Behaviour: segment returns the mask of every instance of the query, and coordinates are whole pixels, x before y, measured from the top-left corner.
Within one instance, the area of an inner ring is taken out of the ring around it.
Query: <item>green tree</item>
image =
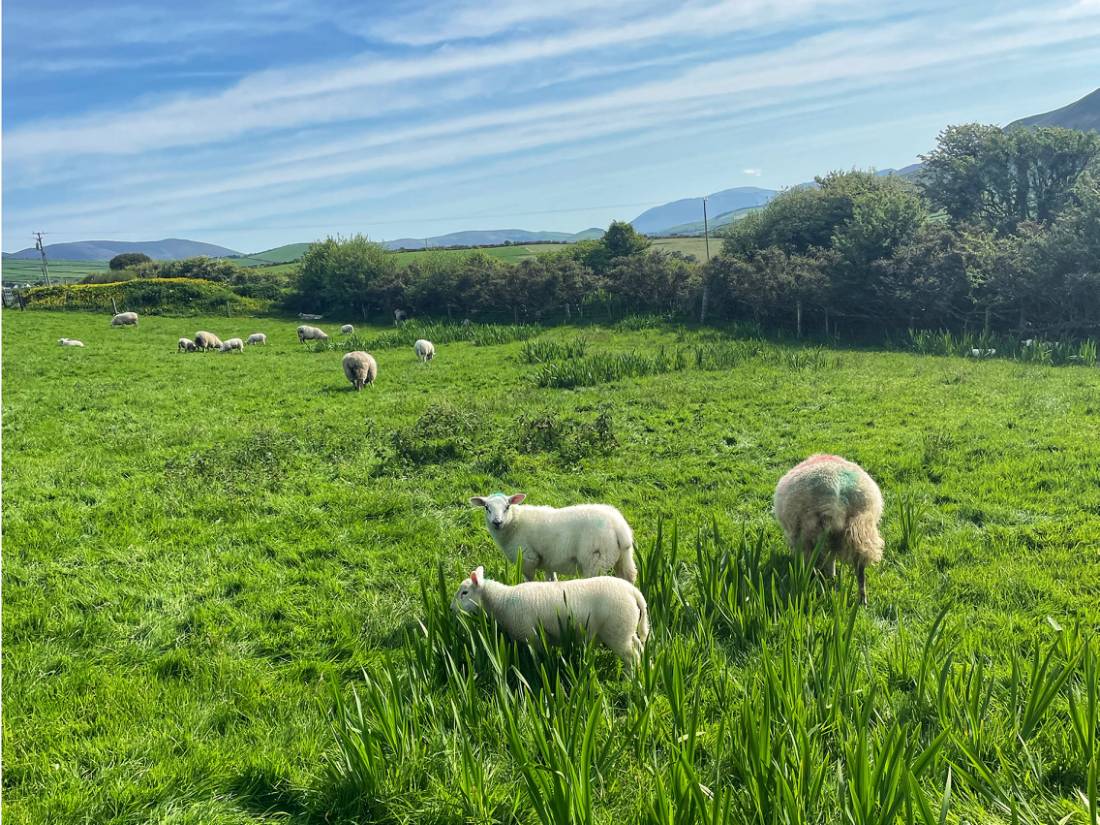
[[[1006,131],[994,126],[974,124],[947,127],[939,136],[936,149],[924,156],[921,183],[929,200],[957,221],[974,223],[1003,233],[1012,232],[1022,222],[1049,222],[1069,203],[1072,190],[1079,176],[1100,153],[1100,134],[1050,127]]]
[[[150,262],[152,259],[144,253],[136,252],[120,253],[109,260],[109,269],[114,270],[120,270],[135,266],[139,264]]]
[[[312,244],[302,259],[300,275],[290,301],[295,308],[355,314],[365,319],[374,311],[388,317],[403,299],[405,283],[391,252],[361,235],[345,239],[328,237],[325,241]]]

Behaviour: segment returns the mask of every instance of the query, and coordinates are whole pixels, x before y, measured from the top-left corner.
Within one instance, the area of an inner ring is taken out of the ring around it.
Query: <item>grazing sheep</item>
[[[988,348],[979,349],[975,348],[970,350],[969,357],[978,358],[984,358],[994,356],[996,353],[996,349]]]
[[[301,343],[307,340],[328,340],[329,336],[319,328],[307,325],[297,326],[297,333],[299,342]]]
[[[227,340],[221,344],[220,351],[223,352],[238,351],[243,353],[245,345],[242,339],[236,337]]]
[[[540,625],[548,639],[558,639],[561,629],[570,618],[589,638],[596,637],[620,657],[629,672],[639,664],[649,630],[647,604],[643,594],[631,584],[619,578],[605,576],[557,582],[529,582],[511,586],[485,578],[483,567],[478,567],[461,585],[452,604],[453,611],[472,612],[480,609],[492,616],[509,636],[516,640],[532,642],[538,639]]]
[[[464,327],[468,327],[472,324],[469,318],[464,318],[462,322],[462,326]]]
[[[197,349],[201,351],[216,350],[221,350],[222,343],[218,336],[212,333],[204,331],[198,331],[195,335],[194,342]]]
[[[470,506],[484,508],[486,524],[491,537],[509,560],[514,563],[521,548],[523,552],[523,574],[530,581],[540,569],[549,574],[578,572],[584,577],[596,576],[612,568],[617,576],[630,582],[636,581],[637,571],[633,558],[633,531],[617,508],[602,504],[583,504],[560,508],[545,506],[520,506],[526,496],[522,492],[509,497],[500,492],[486,497],[469,498]]]
[[[341,334],[348,335],[352,334],[354,331],[354,326],[351,324],[343,324],[340,329]]]
[[[1030,338],[1020,341],[1021,345],[1026,348],[1030,348],[1034,346],[1036,342],[1035,339]]]
[[[342,360],[342,365],[345,375],[357,391],[361,390],[367,384],[373,385],[377,376],[378,368],[375,359],[368,353],[361,351],[354,351],[346,354]]]
[[[251,345],[266,345],[267,339],[265,333],[253,333],[247,338],[246,344]]]
[[[76,339],[71,339],[62,337],[64,338],[60,338],[58,342],[59,346],[78,347],[84,347],[84,343]]]
[[[414,350],[420,361],[425,363],[432,360],[435,354],[434,344],[426,339],[418,339],[414,344]]]
[[[818,565],[831,576],[836,576],[836,559],[855,567],[861,603],[866,605],[865,568],[882,560],[884,543],[877,526],[883,512],[883,499],[877,484],[859,465],[834,455],[816,454],[800,463],[783,476],[776,488],[774,496],[774,512],[792,549],[801,551],[808,561],[812,558],[819,541],[823,541]]]
[[[123,312],[113,316],[111,323],[114,326],[132,325],[136,326],[138,323],[138,314],[134,312]]]
[[[193,352],[197,350],[197,346],[195,342],[185,337],[181,337],[178,341],[178,351],[185,352]]]
[[[318,314],[298,313],[298,317],[303,320],[319,320],[323,318],[323,315]]]
[[[394,311],[395,325],[399,325],[407,319],[407,315],[405,311],[395,309]]]

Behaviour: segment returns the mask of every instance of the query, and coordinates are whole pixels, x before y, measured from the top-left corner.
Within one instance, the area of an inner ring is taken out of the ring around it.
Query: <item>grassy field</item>
[[[703,262],[707,260],[705,239],[701,237],[688,237],[684,238],[655,238],[651,240],[651,247],[671,252],[675,251],[694,256],[698,261]],[[721,251],[722,239],[712,235],[709,241],[710,253],[712,257],[716,255]]]
[[[410,344],[419,329],[359,329],[381,367],[377,386],[356,394],[342,376],[339,353],[297,345],[294,320],[144,317],[137,328],[111,328],[102,315],[3,312],[3,785],[6,823],[514,822],[1057,822],[1087,824],[1097,781],[1097,631],[1100,627],[1100,370],[877,352],[804,350],[667,327],[555,329],[523,342],[516,331],[436,330],[438,357],[419,365]],[[504,641],[490,624],[452,618],[446,600],[477,563],[495,578],[514,578],[466,498],[498,490],[527,492],[531,504],[597,500],[618,505],[634,527],[653,630],[642,675],[629,680],[609,651],[579,643],[539,655]],[[784,470],[814,451],[838,452],[862,463],[885,491],[886,560],[868,574],[869,608],[854,608],[848,571],[834,593],[792,559],[770,514],[771,491]],[[270,344],[237,354],[176,354],[176,339],[202,328],[226,337],[266,331]],[[640,363],[665,372],[614,380]],[[59,336],[82,338],[85,350],[56,347]]]
[[[58,283],[76,282],[89,274],[108,270],[107,261],[84,261],[52,260],[48,262],[50,279]],[[3,259],[0,269],[4,283],[35,283],[42,278],[40,261],[24,259]]]

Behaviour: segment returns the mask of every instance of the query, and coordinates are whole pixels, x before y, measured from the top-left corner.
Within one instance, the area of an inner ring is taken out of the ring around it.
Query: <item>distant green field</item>
[[[535,258],[540,255],[564,249],[567,245],[554,243],[539,243],[535,244],[474,248],[421,250],[401,252],[397,253],[400,264],[405,265],[427,254],[465,255],[475,251],[480,251],[495,258],[512,263],[522,260]]]
[[[60,283],[77,281],[89,274],[104,271],[108,268],[106,261],[80,261],[59,260],[48,262],[50,279]],[[31,259],[3,259],[1,266],[3,283],[36,283],[42,279],[40,261]]]
[[[253,254],[231,259],[235,263],[244,266],[265,266],[271,264],[278,264],[294,262],[300,259],[310,247],[311,243],[296,243],[285,245]]]
[[[651,240],[651,247],[671,252],[679,252],[694,256],[698,261],[703,262],[707,261],[705,239],[701,237],[689,237],[685,238],[655,238]],[[714,257],[720,250],[723,240],[711,236],[710,241],[710,255]]]

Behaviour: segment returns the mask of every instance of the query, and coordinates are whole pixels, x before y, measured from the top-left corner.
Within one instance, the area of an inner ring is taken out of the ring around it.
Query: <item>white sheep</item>
[[[559,508],[544,506],[520,506],[526,496],[522,493],[506,496],[502,493],[468,499],[471,506],[484,508],[486,524],[490,535],[507,558],[514,563],[521,548],[523,553],[523,574],[530,581],[540,569],[549,574],[578,572],[585,577],[596,576],[612,568],[617,576],[630,582],[636,581],[637,571],[633,557],[633,532],[623,515],[613,506],[601,504],[582,504]]]
[[[111,323],[114,326],[132,325],[136,326],[138,323],[138,313],[132,312],[123,312],[113,316]]]
[[[981,348],[983,349],[974,348],[970,350],[969,356],[975,358],[984,358],[994,356],[996,353],[996,349],[990,348]]]
[[[639,664],[649,632],[647,604],[643,594],[629,582],[609,576],[549,582],[529,582],[511,586],[485,578],[483,567],[478,567],[461,585],[452,604],[452,610],[470,613],[480,609],[491,615],[509,636],[520,641],[532,642],[538,640],[540,626],[548,639],[556,640],[569,619],[589,637],[597,637],[620,657],[629,671]]]
[[[59,346],[76,347],[84,347],[84,343],[76,339],[71,339],[63,337],[58,340]]]
[[[781,478],[774,493],[774,511],[790,547],[801,552],[809,562],[821,542],[818,567],[833,578],[836,574],[837,559],[853,566],[856,573],[861,604],[866,604],[865,569],[882,560],[884,543],[877,527],[883,511],[883,499],[877,484],[859,465],[834,455],[816,454],[794,467]]]
[[[298,341],[301,343],[307,340],[328,340],[329,336],[321,329],[310,325],[302,325],[297,328]]]
[[[246,341],[246,345],[266,345],[267,339],[265,333],[252,333]]]
[[[226,340],[226,341],[221,344],[220,351],[223,352],[238,351],[242,353],[245,347],[243,340],[237,337]]]
[[[354,326],[351,324],[343,324],[340,329],[341,334],[348,335],[352,334],[354,331]]]
[[[407,315],[405,311],[397,309],[394,310],[395,325],[399,325],[407,320]]]
[[[426,363],[434,358],[435,352],[434,344],[426,339],[418,339],[414,344],[414,351],[421,362]]]
[[[378,368],[375,359],[368,353],[361,351],[354,351],[346,354],[342,360],[342,366],[345,375],[357,391],[361,390],[367,384],[373,385],[377,376]]]
[[[194,342],[199,351],[220,350],[222,345],[220,338],[215,334],[205,331],[199,331],[195,333]]]
[[[197,350],[197,346],[194,341],[185,337],[181,337],[178,341],[178,351],[185,352],[193,352]]]

